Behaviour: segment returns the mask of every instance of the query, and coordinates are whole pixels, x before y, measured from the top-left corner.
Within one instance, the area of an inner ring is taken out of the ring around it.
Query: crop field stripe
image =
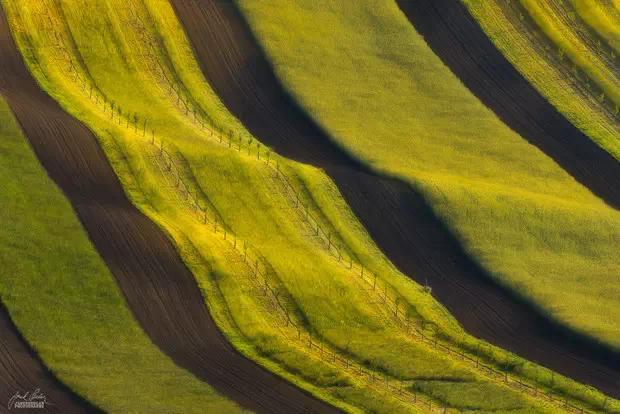
[[[6,98],[39,159],[51,177],[66,194],[93,243],[115,277],[135,317],[152,340],[178,364],[207,382],[220,392],[243,406],[257,412],[274,413],[307,412],[338,412],[335,408],[318,400],[239,354],[220,332],[206,307],[204,300],[193,276],[181,260],[172,244],[160,229],[133,206],[124,193],[120,183],[92,132],[77,120],[63,111],[59,105],[40,89],[28,71],[12,39],[4,11],[0,9],[0,60],[3,64],[0,80],[0,90]]]
[[[620,388],[620,361],[618,354],[555,324],[531,306],[515,298],[513,293],[495,284],[487,274],[465,254],[461,246],[417,191],[403,182],[374,174],[331,143],[330,139],[295,103],[280,84],[246,22],[234,4],[227,2],[172,0],[175,10],[185,29],[204,74],[229,110],[238,117],[253,134],[282,155],[323,168],[332,177],[343,196],[374,240],[396,266],[407,275],[423,283],[427,280],[435,296],[448,308],[470,333],[575,379],[595,386],[608,393],[618,395]]]
[[[588,78],[597,84],[607,98],[615,105],[619,105],[620,94],[619,69],[615,61],[615,56],[609,55],[611,50],[599,35],[588,26],[577,14],[573,6],[567,1],[557,1],[538,1],[534,4],[526,1],[519,3],[523,14],[528,14],[543,34],[576,65],[580,67]]]
[[[459,0],[397,0],[399,7],[437,55],[468,88],[507,125],[554,160],[578,181],[614,208],[620,209],[620,163],[574,126],[540,95],[495,47]]]
[[[32,391],[38,388],[45,394],[47,399],[52,405],[46,405],[46,412],[65,413],[101,412],[75,394],[53,376],[23,338],[10,318],[5,307],[0,302],[0,407],[4,407],[16,392],[24,393]]]
[[[601,100],[601,91],[573,61],[566,58],[566,53],[562,50],[556,51],[556,47],[529,16],[518,1],[495,1],[486,3],[494,13],[483,13],[476,17],[479,3],[466,2],[467,6],[472,14],[489,37],[498,36],[503,33],[506,37],[505,42],[496,37],[493,41],[496,46],[529,81],[539,91],[574,125],[583,125],[582,131],[608,152],[616,159],[620,159],[618,132],[619,121],[614,103],[609,99]],[[535,70],[530,60],[540,61]]]

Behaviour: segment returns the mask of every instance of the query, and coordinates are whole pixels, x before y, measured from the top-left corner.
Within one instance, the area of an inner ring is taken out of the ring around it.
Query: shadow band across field
[[[323,168],[333,179],[347,202],[378,245],[392,262],[404,273],[421,282],[428,280],[434,294],[456,317],[470,333],[580,381],[590,384],[615,397],[620,396],[620,359],[618,354],[551,322],[531,306],[519,300],[509,291],[499,286],[465,254],[461,246],[435,215],[423,197],[409,185],[401,181],[373,173],[333,144],[329,137],[301,110],[276,78],[270,65],[243,17],[232,2],[171,0],[176,12],[186,31],[205,76],[228,108],[254,135],[284,156]]]
[[[549,103],[511,64],[492,43],[460,0],[396,0],[405,15],[435,53],[468,88],[508,126],[555,161],[575,179],[615,209],[620,209],[620,162],[602,148],[572,124]]]
[[[118,179],[93,134],[87,127],[68,114],[39,87],[28,71],[11,36],[4,11],[0,8],[0,92],[4,95],[40,161],[50,176],[66,194],[95,247],[115,277],[135,317],[152,340],[180,366],[186,369],[244,407],[260,413],[335,413],[337,410],[269,372],[237,352],[218,329],[208,310],[195,280],[162,230],[135,208],[127,198]],[[8,372],[9,377],[20,373]],[[26,369],[31,362],[25,359]]]

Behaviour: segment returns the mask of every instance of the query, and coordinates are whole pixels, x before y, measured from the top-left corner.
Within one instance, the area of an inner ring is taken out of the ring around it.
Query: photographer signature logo
[[[8,410],[14,409],[35,409],[40,408],[42,409],[46,407],[46,405],[51,405],[47,400],[45,394],[41,392],[39,388],[37,388],[32,391],[23,392],[17,391],[11,398],[8,403]]]

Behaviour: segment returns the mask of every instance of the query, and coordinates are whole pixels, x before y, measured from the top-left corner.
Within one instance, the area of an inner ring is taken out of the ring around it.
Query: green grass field
[[[517,68],[542,95],[574,124],[617,159],[620,159],[620,135],[618,131],[620,125],[615,104],[608,99],[601,101],[601,90],[592,82],[586,83],[587,75],[568,59],[549,38],[532,23],[532,28],[524,17],[528,14],[523,10],[520,15],[512,11],[519,8],[518,3],[512,3],[512,8],[507,7],[505,0],[479,1],[464,0],[466,5],[488,36],[509,61]],[[580,4],[585,2],[575,1]]]
[[[620,346],[620,332],[616,322],[620,316],[620,295],[614,279],[620,268],[615,247],[620,239],[620,214],[607,206],[574,180],[551,160],[505,126],[460,83],[430,50],[394,4],[368,0],[357,4],[303,1],[273,4],[239,0],[239,5],[269,56],[280,79],[307,111],[346,149],[376,169],[404,178],[423,191],[435,210],[455,232],[469,252],[496,278],[541,308],[552,317],[613,346]]]
[[[0,99],[0,204],[0,220],[2,227],[0,233],[0,264],[4,270],[0,282],[0,296],[21,332],[56,376],[82,396],[104,410],[112,412],[242,412],[238,407],[220,396],[209,387],[178,367],[152,344],[133,318],[112,276],[91,245],[70,205],[39,164],[4,100]]]
[[[156,0],[143,3],[114,1],[88,2],[90,12],[86,13],[85,1],[73,0],[58,4],[47,2],[54,28],[61,32],[67,43],[75,42],[72,54],[80,57],[82,76],[120,106],[123,113],[140,114],[183,167],[183,177],[202,202],[210,206],[239,238],[248,242],[272,269],[271,278],[297,320],[321,343],[353,363],[387,375],[393,383],[417,390],[427,397],[454,408],[482,411],[511,409],[517,412],[550,411],[554,409],[483,378],[466,365],[405,336],[402,330],[385,316],[383,309],[350,273],[329,255],[296,214],[263,161],[220,145],[194,124],[155,68],[159,62],[170,78],[182,86],[186,99],[199,104],[215,126],[248,136],[236,120],[227,113],[203,79],[186,40],[168,3]],[[35,4],[14,3],[10,9],[12,27],[30,68],[44,87],[70,112],[90,126],[95,132],[134,203],[168,232],[195,275],[216,320],[234,345],[247,355],[303,387],[350,411],[409,412],[415,409],[368,385],[359,377],[330,364],[290,336],[277,321],[277,314],[257,291],[236,249],[222,239],[222,232],[215,234],[199,221],[172,183],[173,178],[157,167],[157,151],[147,138],[109,117],[71,78],[55,49],[45,47],[51,37],[47,31],[33,29],[44,26]],[[337,232],[339,241],[363,263],[400,291],[409,302],[411,310],[453,336],[462,336],[460,329],[423,290],[395,271],[376,248],[325,175],[317,170],[280,159],[280,165],[306,193],[312,209],[322,217],[323,226]],[[163,41],[155,55],[145,55],[141,46],[144,36]],[[464,397],[471,393],[487,396],[473,401]],[[565,390],[576,392],[573,384],[565,382]],[[592,401],[601,397],[591,393]]]

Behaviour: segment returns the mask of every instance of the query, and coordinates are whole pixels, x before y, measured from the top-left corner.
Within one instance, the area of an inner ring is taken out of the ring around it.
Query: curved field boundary
[[[322,402],[267,371],[235,351],[215,325],[193,276],[181,260],[174,247],[157,226],[138,211],[129,201],[98,143],[97,139],[85,126],[62,110],[60,106],[40,89],[28,71],[11,37],[4,12],[0,10],[0,28],[2,72],[0,79],[0,89],[10,105],[42,164],[50,176],[66,194],[93,243],[117,280],[135,317],[153,341],[176,362],[242,406],[258,412],[273,413],[308,412],[338,412],[334,408]]]
[[[430,47],[468,88],[507,125],[554,160],[573,177],[614,208],[620,209],[620,163],[569,122],[530,85],[527,81],[494,46],[463,5],[457,0],[423,0],[419,1],[397,0],[399,6],[415,28],[424,38]]]
[[[22,395],[26,392],[32,392],[37,389],[46,396],[45,412],[66,413],[101,412],[75,394],[53,376],[20,334],[10,318],[5,307],[0,302],[0,411],[9,406],[10,399],[18,392]],[[22,409],[14,409],[18,412]]]
[[[204,74],[229,110],[238,117],[253,134],[284,156],[321,167],[331,176],[349,205],[390,260],[404,273],[421,282],[429,281],[435,295],[459,320],[470,333],[577,380],[593,385],[610,394],[620,395],[620,360],[617,354],[550,322],[545,316],[513,296],[511,292],[495,284],[487,274],[464,253],[461,246],[435,215],[420,194],[407,184],[397,180],[377,175],[346,154],[331,142],[329,138],[294,102],[279,83],[245,21],[233,4],[226,2],[172,0],[173,6],[185,29]]]

